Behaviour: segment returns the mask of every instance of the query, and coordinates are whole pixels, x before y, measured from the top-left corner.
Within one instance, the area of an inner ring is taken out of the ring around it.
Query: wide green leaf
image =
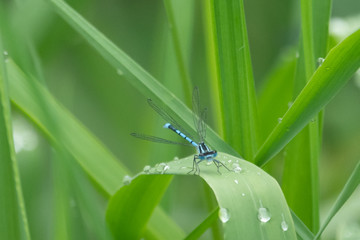
[[[220,152],[217,159],[223,162],[229,168],[234,170],[230,172],[223,167],[219,167],[222,174],[218,173],[215,165],[202,162],[199,166],[201,170],[200,175],[212,189],[219,205],[219,217],[223,224],[225,239],[296,239],[296,235],[290,212],[287,206],[286,201],[276,180],[261,169],[249,162]],[[155,207],[159,200],[154,195],[159,192],[163,193],[163,184],[157,184],[162,181],[167,182],[170,175],[182,175],[193,177],[187,174],[192,168],[193,155],[190,157],[165,163],[161,163],[152,168],[145,168],[144,172],[140,173],[129,182],[129,185],[122,188],[115,194],[109,203],[107,214],[107,218],[111,228],[115,236],[141,236],[142,225],[124,228],[121,223],[128,222],[145,224],[141,219],[148,219],[149,215]]]
[[[281,122],[274,129],[256,155],[255,162],[259,165],[263,165],[273,156],[277,153],[321,110],[336,94],[344,86],[348,80],[356,71],[360,65],[360,30],[358,30],[343,41],[331,50],[320,67],[316,71],[310,80],[283,117]]]
[[[254,84],[248,40],[246,28],[244,6],[242,0],[231,0],[227,1],[219,0],[212,0],[213,19],[214,27],[215,47],[217,51],[217,60],[219,72],[219,85],[221,88],[222,112],[222,118],[225,140],[231,144],[242,156],[251,161],[257,149],[256,139],[257,131],[257,127],[256,106]]]

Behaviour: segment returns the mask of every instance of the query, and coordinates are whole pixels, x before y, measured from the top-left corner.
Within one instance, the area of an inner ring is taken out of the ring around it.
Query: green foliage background
[[[129,133],[136,131],[173,139],[173,134],[161,129],[163,122],[146,104],[146,91],[135,88],[124,79],[130,75],[122,69],[110,65],[103,50],[96,50],[55,11],[56,7],[48,1],[1,1],[0,10],[2,47],[9,55],[4,56],[11,64],[13,70],[3,71],[2,78],[14,79],[9,84],[13,127],[20,135],[26,131],[34,131],[39,141],[37,147],[30,151],[20,151],[16,155],[16,161],[19,168],[25,207],[20,209],[10,208],[5,218],[22,214],[26,211],[29,231],[26,222],[18,237],[26,239],[29,234],[34,239],[100,239],[111,238],[105,226],[105,209],[109,196],[115,193],[127,169],[127,174],[140,172],[146,166],[193,154],[191,150],[182,147],[158,145],[133,139]],[[226,118],[226,111],[233,113],[230,99],[226,99],[228,87],[221,93],[215,79],[221,73],[214,71],[208,20],[207,1],[110,1],[78,1],[68,3],[82,16],[189,107],[191,107],[191,85],[199,86],[203,105],[209,108],[208,124],[236,150],[250,161],[256,161],[256,149],[250,149],[254,144],[260,147],[289,107],[283,101],[293,102],[293,92],[297,92],[292,81],[296,64],[293,57],[299,42],[301,28],[300,3],[296,1],[245,1],[246,25],[257,98],[260,126],[257,130],[257,139],[252,142],[242,142],[222,128],[223,124],[234,124]],[[360,159],[360,123],[360,75],[356,74],[326,107],[319,121],[323,118],[323,133],[320,156],[319,169],[320,186],[318,190],[320,210],[324,219]],[[161,202],[161,208],[182,230],[188,233],[201,223],[216,206],[209,188],[199,178],[175,177]],[[324,239],[340,239],[348,230],[360,237],[359,190],[355,192],[324,233]],[[291,173],[282,173],[286,156],[302,157],[304,153],[292,153],[291,144],[266,165],[265,170],[282,183],[286,198],[294,202],[290,207],[301,217],[301,200],[287,193],[291,187],[300,189],[306,185],[296,179],[296,183],[291,182]],[[330,35],[329,49],[359,28],[360,4],[355,0],[333,0],[331,17],[341,17],[348,20],[349,31],[343,36]],[[3,150],[13,148],[2,143],[11,141],[11,136],[2,131],[1,158],[15,158],[12,153]],[[54,111],[43,115],[31,104],[31,100],[42,102],[38,108]],[[317,233],[316,219],[303,219],[310,229]],[[204,237],[221,236],[219,228],[215,225]],[[102,168],[103,156],[114,161],[113,168]],[[0,173],[11,181],[17,181],[16,170],[14,177],[6,171]],[[105,181],[100,183],[90,174],[96,171]],[[213,145],[219,141],[211,131],[210,140]],[[230,147],[226,144],[213,146],[224,151]],[[229,104],[229,109],[221,110],[221,100]],[[15,201],[15,188],[9,195],[10,203]],[[33,89],[36,93],[27,97],[26,89]],[[254,134],[250,127],[239,132]],[[0,124],[8,126],[10,121],[3,119]],[[98,142],[91,140],[91,132],[98,138]],[[160,99],[166,91],[161,89],[158,93]],[[11,170],[14,164],[2,168]],[[91,159],[85,162],[73,159]],[[64,107],[57,105],[54,99],[61,103]],[[62,149],[72,149],[71,154]],[[14,95],[11,89],[19,89]],[[52,130],[50,135],[46,133],[47,129]],[[3,186],[9,183],[2,179]],[[172,37],[177,34],[178,42]],[[86,136],[80,139],[72,136]],[[52,96],[47,95],[46,88]]]

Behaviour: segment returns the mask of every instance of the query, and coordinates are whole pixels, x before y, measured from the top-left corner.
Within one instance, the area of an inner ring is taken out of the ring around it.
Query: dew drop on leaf
[[[263,207],[260,207],[258,211],[258,218],[261,222],[265,223],[269,221],[271,218],[271,217],[270,213],[268,209]]]
[[[220,208],[219,211],[219,219],[224,223],[228,222],[230,218],[230,213],[228,209],[224,208]]]
[[[147,166],[144,166],[143,170],[145,173],[149,173],[149,172],[151,168],[149,165],[145,165]]]
[[[132,179],[129,175],[125,175],[123,179],[123,184],[125,185],[129,185],[131,183]]]
[[[287,225],[286,221],[283,220],[281,223],[281,227],[283,231],[287,231],[288,229],[288,223]]]

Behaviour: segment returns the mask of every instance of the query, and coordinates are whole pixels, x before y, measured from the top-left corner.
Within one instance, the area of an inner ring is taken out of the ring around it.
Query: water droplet
[[[145,173],[149,173],[149,172],[151,168],[149,165],[145,165],[147,166],[144,166],[143,170]]]
[[[317,59],[318,66],[321,66],[325,60],[325,59],[321,57]]]
[[[246,194],[244,193],[240,194],[244,197]]]
[[[121,69],[117,69],[117,74],[121,76],[125,75],[124,74],[122,70]]]
[[[230,218],[230,213],[228,209],[224,208],[220,208],[219,211],[218,216],[219,214],[219,219],[224,223],[228,222]]]
[[[131,183],[132,179],[129,175],[125,175],[123,179],[123,184],[125,185],[129,185]]]
[[[278,118],[278,123],[281,123],[283,119],[284,118]]]
[[[231,163],[232,162],[231,158],[229,161],[228,159],[228,163]]]
[[[161,172],[165,169],[163,168],[167,165],[164,163],[158,163],[160,164],[156,164],[155,167],[157,172]]]
[[[311,122],[315,123],[313,122],[316,122],[316,118],[312,118],[311,121]]]
[[[268,209],[263,207],[260,207],[258,211],[258,218],[261,222],[265,223],[269,221],[271,218],[271,217],[270,213]]]
[[[175,156],[173,160],[174,161],[179,161],[179,157]]]
[[[206,161],[206,165],[209,166],[212,164],[212,161]]]
[[[233,170],[235,173],[239,173],[243,170],[242,169],[239,165],[238,163],[234,163],[232,164]]]
[[[7,51],[5,50],[3,53],[5,62],[8,62],[8,59],[9,55]]]
[[[186,169],[187,167],[186,166],[182,166],[182,167],[179,168],[181,169]]]
[[[283,231],[287,231],[288,229],[288,223],[287,225],[286,221],[283,220],[281,223],[281,227]]]
[[[165,174],[164,173],[171,168],[170,167],[169,165],[165,165],[163,171],[162,170],[161,174]]]
[[[293,102],[291,101],[289,102],[288,103],[288,108],[290,108],[293,104]]]
[[[234,181],[237,185],[239,183],[237,179],[234,180]]]

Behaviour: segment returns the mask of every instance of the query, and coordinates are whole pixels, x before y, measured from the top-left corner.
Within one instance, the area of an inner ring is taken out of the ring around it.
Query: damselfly
[[[222,163],[214,158],[218,155],[216,150],[212,150],[205,144],[206,130],[207,126],[204,120],[206,117],[207,108],[200,110],[200,102],[199,91],[196,86],[193,91],[193,96],[192,100],[193,108],[193,116],[194,124],[199,138],[199,142],[195,142],[189,133],[187,133],[165,109],[157,105],[150,99],[148,99],[148,103],[167,123],[163,127],[171,130],[186,140],[189,143],[181,143],[153,136],[136,133],[132,133],[131,135],[138,138],[145,140],[161,143],[170,144],[178,144],[196,147],[198,154],[194,155],[193,164],[192,170],[188,173],[194,172],[200,174],[200,170],[199,163],[206,161],[210,163],[212,162],[216,165],[218,173],[221,174],[219,170],[220,166],[224,166],[227,170],[232,171]]]

